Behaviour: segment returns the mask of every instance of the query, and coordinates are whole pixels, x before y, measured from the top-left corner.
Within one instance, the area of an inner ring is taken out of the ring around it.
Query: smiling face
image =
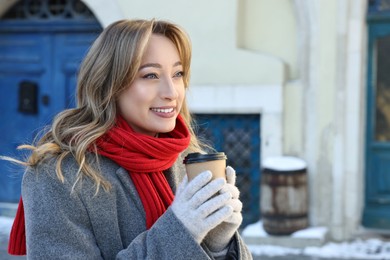
[[[119,111],[123,117],[135,132],[142,133],[147,135],[154,136],[159,133],[164,133],[172,131],[175,126],[177,117],[181,109],[185,95],[185,87],[183,79],[183,69],[177,49],[173,42],[163,35],[153,34],[149,41],[141,61],[141,65],[135,79],[132,83],[120,96],[118,100],[118,107]]]

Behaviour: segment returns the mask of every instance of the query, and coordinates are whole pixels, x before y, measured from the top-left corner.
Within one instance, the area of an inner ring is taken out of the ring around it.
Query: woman
[[[22,146],[33,151],[26,164],[27,168],[22,185],[22,198],[11,234],[9,252],[15,254],[24,253],[27,243],[27,257],[34,259],[252,259],[237,231],[242,219],[239,193],[235,185],[235,171],[227,166],[226,179],[211,180],[211,172],[205,171],[189,183],[182,165],[183,156],[189,152],[201,151],[202,147],[191,127],[191,118],[185,99],[185,93],[189,83],[191,49],[188,37],[178,26],[168,22],[151,20],[123,20],[114,23],[106,28],[91,47],[80,68],[77,92],[78,103],[76,108],[63,111],[55,118],[51,128],[39,141],[36,146]],[[26,244],[23,235],[24,226],[26,233]]]

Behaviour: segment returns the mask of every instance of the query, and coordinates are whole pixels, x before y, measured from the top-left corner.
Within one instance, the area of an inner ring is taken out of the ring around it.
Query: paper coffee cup
[[[187,155],[184,159],[183,163],[185,164],[188,180],[190,181],[199,174],[207,170],[211,171],[213,175],[212,179],[223,177],[221,178],[226,178],[225,172],[226,168],[226,160],[227,158],[224,152],[219,152],[217,153],[207,154],[195,153],[191,153]]]

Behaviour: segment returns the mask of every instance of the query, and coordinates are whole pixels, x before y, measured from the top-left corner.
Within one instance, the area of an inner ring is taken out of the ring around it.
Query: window
[[[240,190],[240,196],[243,203],[243,222],[242,227],[259,220],[260,216],[259,194],[260,184],[260,149],[261,145],[260,136],[260,114],[198,114],[194,116],[197,123],[196,131],[200,138],[213,147],[218,151],[222,151],[226,153],[227,157],[227,164],[233,167],[237,173],[237,185]]]

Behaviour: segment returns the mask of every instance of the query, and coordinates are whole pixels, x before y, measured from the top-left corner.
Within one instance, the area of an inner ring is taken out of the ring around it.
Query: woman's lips
[[[158,116],[165,118],[170,118],[176,115],[174,107],[165,107],[163,108],[150,108],[151,111]]]

